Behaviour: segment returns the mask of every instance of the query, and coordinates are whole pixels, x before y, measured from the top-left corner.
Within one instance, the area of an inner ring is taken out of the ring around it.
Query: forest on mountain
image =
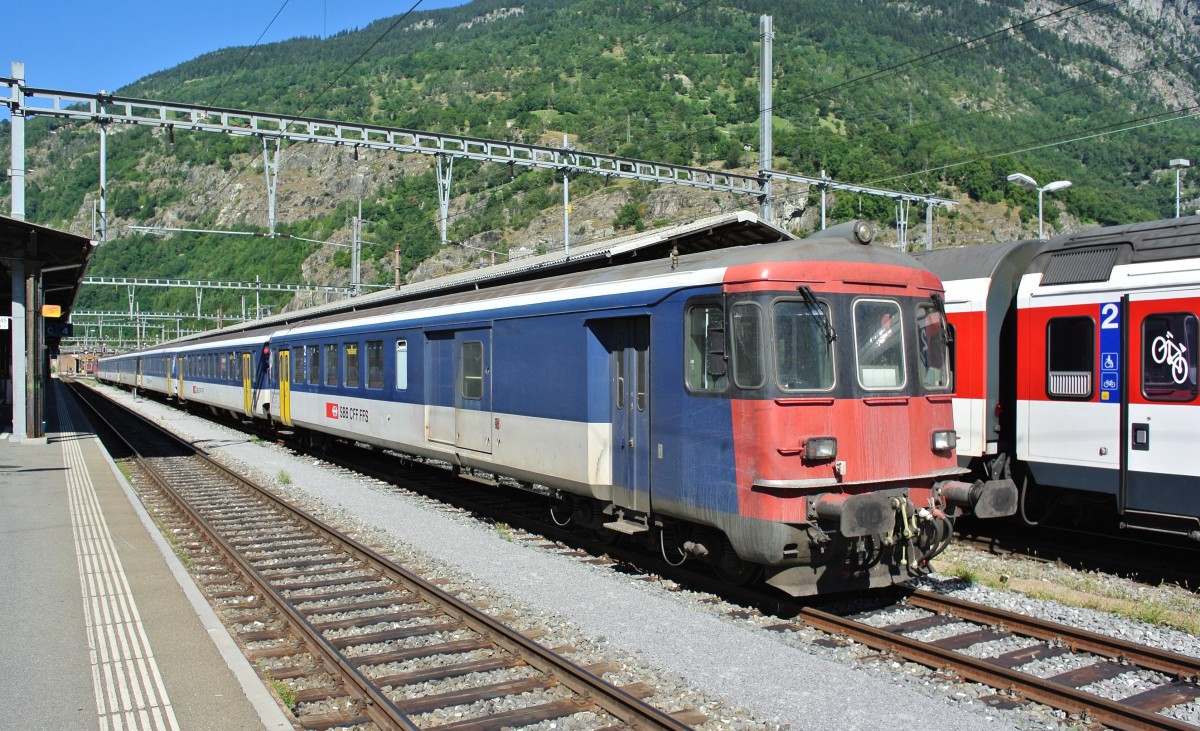
[[[118,89],[119,95],[558,146],[564,137],[579,150],[757,174],[759,15],[770,14],[774,24],[774,169],[847,182],[958,198],[962,204],[946,221],[990,205],[1012,213],[1014,231],[1036,231],[1036,194],[1005,183],[1006,174],[1020,170],[1040,181],[1072,180],[1045,213],[1051,231],[1173,216],[1175,191],[1168,158],[1200,158],[1200,2],[1192,0],[1048,4],[1023,0],[910,2],[818,0],[476,0],[460,7],[380,20],[366,28],[333,36],[218,50]],[[346,283],[350,253],[297,239],[133,232],[128,225],[265,232],[261,211],[245,211],[249,187],[263,188],[260,140],[214,134],[113,127],[107,148],[109,239],[97,252],[90,274]],[[343,240],[361,199],[369,251],[366,281],[391,281],[391,248],[402,246],[406,274],[440,252],[435,176],[430,157],[314,155],[298,144],[283,147],[283,174],[294,188],[282,203],[277,231],[312,240]],[[455,163],[450,239],[487,242],[492,250],[554,247],[528,232],[538,217],[561,216],[561,180],[557,173],[460,160]],[[98,185],[97,138],[94,126],[36,117],[28,124],[27,220],[87,232]],[[572,201],[609,196],[608,221],[579,227],[583,237],[677,222],[655,217],[648,186],[579,175],[571,180]],[[893,200],[840,194],[831,204],[831,222],[858,217],[894,226]],[[187,311],[196,307],[190,292],[146,292],[142,310]],[[89,287],[81,296],[80,308],[122,309],[124,292]],[[811,211],[816,190],[791,190],[779,204]],[[210,305],[237,311],[237,294],[212,292]],[[1197,208],[1199,186],[1185,179],[1185,207]],[[720,202],[756,210],[755,200]],[[811,228],[811,216],[793,221],[793,228]],[[2,124],[0,144],[9,146],[9,127]]]

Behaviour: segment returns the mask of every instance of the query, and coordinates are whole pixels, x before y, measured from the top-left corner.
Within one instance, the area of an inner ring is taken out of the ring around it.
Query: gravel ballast
[[[521,630],[543,629],[543,645],[577,647],[580,664],[606,660],[619,668],[611,677],[623,682],[647,681],[660,691],[649,700],[668,710],[696,708],[709,716],[705,729],[858,729],[894,727],[977,729],[1018,728],[1056,729],[1077,727],[1062,714],[1040,706],[1022,705],[1012,710],[995,710],[981,699],[995,691],[880,655],[861,646],[827,647],[811,641],[824,636],[815,631],[769,632],[770,617],[730,617],[710,596],[677,591],[546,550],[511,536],[458,510],[345,471],[150,400],[106,388],[120,400],[194,442],[231,466],[275,486],[281,494],[363,540],[419,566],[413,569],[450,580],[448,587],[469,601],[485,600],[495,616]],[[1200,641],[1191,635],[1007,592],[936,577],[928,587],[968,599],[1200,656]],[[1194,703],[1182,715],[1200,723]]]

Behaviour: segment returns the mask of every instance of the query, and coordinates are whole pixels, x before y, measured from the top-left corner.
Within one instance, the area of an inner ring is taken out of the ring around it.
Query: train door
[[[241,368],[243,395],[243,407],[245,416],[253,417],[253,411],[252,366],[252,357],[250,353],[241,353]]]
[[[488,453],[492,452],[493,425],[491,367],[491,328],[455,331],[456,368],[457,382],[454,413],[456,445],[465,449]]]
[[[425,347],[425,391],[426,395],[425,416],[426,437],[428,441],[449,444],[455,444],[455,396],[456,386],[454,356],[454,332],[426,332],[427,341]]]
[[[489,328],[473,328],[464,330],[427,332],[425,349],[426,437],[430,441],[488,453],[492,451],[493,423],[491,369],[491,332]]]
[[[648,316],[608,320],[609,337],[605,338],[610,358],[610,407],[612,430],[612,458],[613,500],[617,505],[648,514],[650,510],[650,391],[649,358],[650,323]]]
[[[166,397],[170,398],[176,395],[175,389],[176,385],[176,360],[177,356],[173,355],[166,356],[166,371],[165,375],[166,385]]]
[[[1121,339],[1120,304],[1116,301],[1073,303],[1061,294],[1050,294],[1045,304],[1022,311],[1021,341],[1030,352],[1019,365],[1023,373],[1018,388],[1018,457],[1027,464],[1039,484],[1110,494],[1115,500],[1119,493],[1122,436],[1119,372]]]
[[[135,363],[135,388],[141,389],[143,385],[143,362],[141,357],[137,357]]]
[[[279,417],[284,426],[292,427],[290,394],[291,365],[290,360],[291,352],[288,348],[279,350],[278,373],[279,397]]]
[[[1200,496],[1200,464],[1195,455],[1200,419],[1197,415],[1198,397],[1197,377],[1200,360],[1200,287],[1163,293],[1129,294],[1126,308],[1128,324],[1125,371],[1128,375],[1125,391],[1127,400],[1123,442],[1125,455],[1122,478],[1120,507],[1123,513],[1138,512],[1195,516],[1197,500]]]

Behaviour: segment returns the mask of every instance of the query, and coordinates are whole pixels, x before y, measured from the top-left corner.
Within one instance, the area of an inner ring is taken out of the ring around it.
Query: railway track
[[[1025,701],[1039,702],[1113,729],[1198,729],[1194,725],[1170,716],[1171,708],[1200,699],[1200,659],[1189,657],[917,589],[906,596],[904,603],[845,618],[813,608],[803,608],[796,619],[806,625],[930,667],[936,668],[1001,691],[988,700],[995,705]],[[1146,690],[1125,695],[1105,683],[1127,673],[1137,673]],[[1047,660],[1055,660],[1057,666],[1074,666],[1070,670],[1044,675]],[[792,621],[768,627],[775,631],[800,630],[802,625]]]
[[[579,716],[593,728],[684,729],[705,719],[695,712],[666,713],[642,701],[655,690],[642,684],[618,687],[603,680],[606,665],[578,666],[564,656],[572,648],[547,649],[437,586],[435,581],[422,578],[223,467],[170,434],[88,389],[74,388],[75,395],[92,411],[95,426],[121,445],[113,451],[176,544],[186,554],[201,587],[231,625],[236,639],[281,697],[301,728],[318,729],[372,724],[379,728],[484,731]]]
[[[623,570],[669,577],[687,589],[711,592],[741,607],[728,612],[737,619],[757,613],[793,618],[766,626],[777,633],[807,626],[833,635],[834,643],[849,640],[998,690],[988,701],[995,706],[1012,706],[1022,702],[1037,702],[1113,729],[1198,729],[1195,725],[1170,717],[1170,708],[1200,699],[1200,660],[925,591],[900,591],[900,601],[859,616],[845,617],[753,587],[732,587],[701,571],[684,571],[641,550],[565,530],[545,519],[545,506],[533,501],[515,501],[522,506],[514,511],[511,490],[498,493],[480,475],[458,480],[439,468],[421,472],[421,481],[399,477],[392,458],[373,450],[350,450],[354,453],[324,457],[343,469],[356,471],[454,505],[518,529],[517,538],[586,560],[620,566]],[[1106,697],[1104,683],[1127,673],[1141,673],[1138,682],[1149,688],[1123,697]],[[1039,674],[1046,660],[1074,668],[1051,676]],[[988,656],[988,642],[1001,647],[1016,647]],[[903,619],[888,622],[889,613],[903,614]],[[939,634],[934,640],[925,637],[930,631]]]
[[[1172,708],[1200,700],[1200,661],[923,591],[903,592],[901,601],[860,615],[845,617],[749,587],[733,588],[702,572],[683,572],[639,550],[567,531],[546,521],[544,500],[512,500],[512,491],[498,492],[480,475],[458,480],[442,469],[415,470],[416,478],[401,477],[393,456],[373,450],[348,448],[322,457],[343,469],[365,474],[514,527],[514,538],[577,556],[581,560],[619,565],[625,572],[665,576],[691,590],[708,591],[738,605],[727,612],[736,619],[759,618],[759,625],[778,633],[813,628],[832,635],[826,642],[845,644],[847,640],[994,688],[997,692],[987,700],[995,706],[1014,705],[1025,701],[1042,703],[1091,722],[1118,729],[1196,729],[1200,727],[1169,716]],[[1116,697],[1105,683],[1127,673],[1137,673],[1144,690]],[[1045,661],[1053,660],[1072,669],[1046,676]],[[522,506],[513,512],[514,501]]]

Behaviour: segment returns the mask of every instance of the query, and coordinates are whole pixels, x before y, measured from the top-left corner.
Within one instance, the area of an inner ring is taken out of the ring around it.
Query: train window
[[[483,395],[483,344],[479,341],[469,341],[462,343],[462,395],[464,399],[479,400]]]
[[[734,382],[741,389],[760,389],[765,383],[765,370],[763,360],[762,311],[757,304],[746,302],[736,304],[731,308],[733,376]]]
[[[1053,398],[1087,399],[1091,397],[1095,359],[1094,334],[1095,325],[1091,317],[1062,317],[1049,320],[1047,327],[1047,364],[1048,368],[1047,395]]]
[[[1149,401],[1192,401],[1197,395],[1198,348],[1198,320],[1192,313],[1157,313],[1147,316],[1142,323],[1142,394]]]
[[[338,374],[339,346],[336,344],[326,344],[324,347],[324,362],[325,374],[324,383],[328,386],[338,386]]]
[[[864,299],[854,302],[854,322],[858,379],[862,388],[869,390],[896,390],[904,387],[906,382],[903,334],[903,327],[899,304],[890,300],[872,300]]]
[[[409,368],[408,359],[408,348],[407,341],[403,339],[396,340],[395,388],[398,390],[407,390],[408,386],[408,372]]]
[[[344,368],[344,385],[347,387],[357,388],[360,383],[360,369],[359,348],[357,342],[347,342],[344,346],[344,355],[345,359]]]
[[[945,390],[950,388],[952,371],[949,345],[947,341],[946,325],[940,308],[934,304],[921,303],[917,307],[917,334],[922,382],[926,390]]]
[[[293,349],[292,365],[292,374],[291,379],[293,384],[304,384],[307,371],[307,348],[304,346],[298,346]]]
[[[307,382],[315,386],[321,385],[321,376],[320,363],[319,346],[315,345],[307,346],[308,375]]]
[[[830,312],[826,303],[816,301],[780,300],[772,306],[776,377],[781,388],[786,391],[803,390],[827,391],[835,385],[833,342],[829,334]]]
[[[373,389],[382,389],[384,384],[383,365],[383,345],[382,341],[367,341],[366,345],[367,357],[367,387]]]
[[[693,306],[687,311],[685,349],[688,387],[695,391],[722,391],[728,387],[728,376],[724,367],[725,338],[723,307],[713,304]]]

